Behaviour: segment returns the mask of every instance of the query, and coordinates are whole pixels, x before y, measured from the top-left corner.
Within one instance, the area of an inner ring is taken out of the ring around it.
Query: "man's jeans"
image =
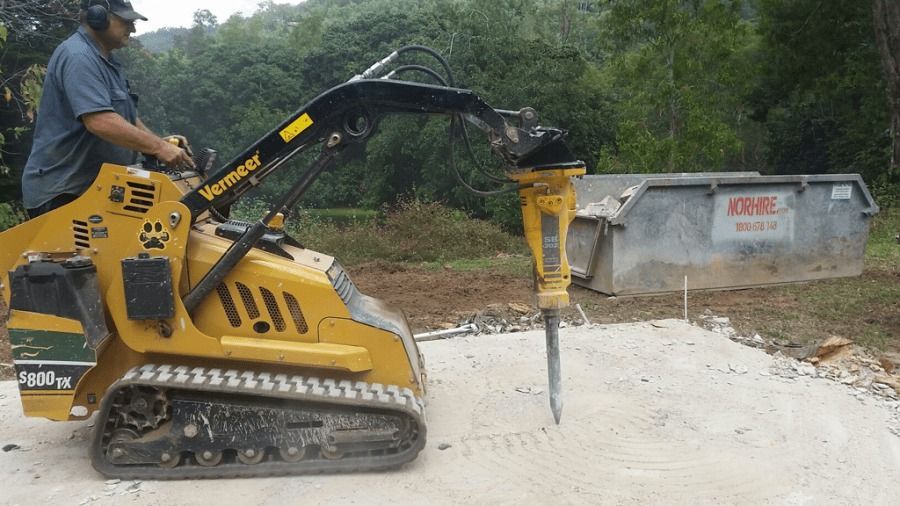
[[[36,218],[41,215],[63,206],[77,199],[80,196],[72,194],[64,193],[53,198],[49,201],[35,208],[29,209],[25,209],[30,219]]]

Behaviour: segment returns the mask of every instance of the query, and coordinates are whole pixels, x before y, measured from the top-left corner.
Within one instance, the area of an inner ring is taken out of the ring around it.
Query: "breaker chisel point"
[[[544,316],[547,352],[549,392],[551,408],[556,424],[560,422],[562,407],[561,378],[559,346],[559,331],[560,315],[559,310],[543,310]]]

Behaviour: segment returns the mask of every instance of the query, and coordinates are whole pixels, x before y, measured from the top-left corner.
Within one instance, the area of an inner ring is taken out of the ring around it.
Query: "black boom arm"
[[[518,113],[494,110],[470,90],[397,81],[356,79],[323,93],[228,163],[213,173],[198,187],[183,197],[181,202],[189,208],[192,222],[206,210],[228,206],[297,154],[322,143],[322,151],[312,166],[295,181],[290,191],[280,199],[264,218],[250,226],[183,298],[184,306],[190,314],[240,261],[263,235],[278,212],[292,207],[345,146],[367,141],[384,115],[398,113],[428,113],[461,116],[487,133],[493,151],[503,159],[508,171],[521,171],[540,168],[546,165],[557,167],[578,163],[563,142],[563,130],[536,127],[536,115],[533,110],[524,109]],[[503,114],[520,117],[517,126],[508,124]]]
[[[508,124],[505,117],[470,90],[398,81],[378,79],[352,81],[328,90],[304,106],[242,153],[210,175],[202,185],[184,196],[181,201],[190,209],[193,219],[212,207],[222,208],[230,204],[297,154],[338,134],[344,143],[365,142],[385,115],[397,113],[420,113],[460,115],[487,133],[493,150],[510,169],[534,168],[546,164],[568,164],[576,161],[562,141],[562,130],[538,128],[522,120],[516,125]]]

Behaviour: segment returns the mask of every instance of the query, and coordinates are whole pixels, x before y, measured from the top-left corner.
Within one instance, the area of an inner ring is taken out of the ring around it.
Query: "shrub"
[[[440,204],[413,199],[403,199],[393,209],[385,209],[383,219],[345,222],[336,222],[323,218],[327,213],[298,210],[287,224],[290,234],[308,248],[338,257],[342,263],[349,265],[378,260],[397,262],[436,262],[493,257],[500,253],[527,253],[522,239],[504,232],[498,225],[469,217],[465,212],[449,208]],[[256,220],[265,213],[266,205],[259,201],[250,201],[235,208],[234,213],[238,219]]]
[[[869,186],[870,191],[877,204],[884,210],[900,207],[900,182],[890,182],[884,179],[871,183]]]
[[[9,203],[0,203],[0,231],[2,231],[13,227],[25,221],[27,217],[22,209],[17,205]]]

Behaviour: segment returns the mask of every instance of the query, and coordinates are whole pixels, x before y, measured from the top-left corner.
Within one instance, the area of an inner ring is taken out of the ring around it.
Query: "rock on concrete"
[[[853,388],[806,374],[791,378],[768,373],[774,358],[674,319],[660,322],[571,328],[561,330],[564,406],[561,425],[554,425],[547,398],[543,331],[422,343],[430,378],[428,405],[429,443],[417,461],[391,473],[188,482],[110,483],[91,469],[87,453],[91,422],[59,423],[22,418],[14,382],[0,384],[0,444],[18,444],[21,448],[0,455],[0,470],[6,481],[0,489],[0,504],[75,503],[100,504],[516,504],[895,504],[900,491],[900,438],[888,429],[900,407],[858,394]]]

